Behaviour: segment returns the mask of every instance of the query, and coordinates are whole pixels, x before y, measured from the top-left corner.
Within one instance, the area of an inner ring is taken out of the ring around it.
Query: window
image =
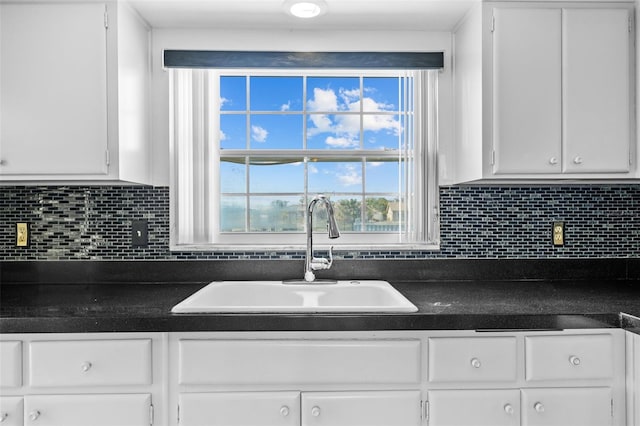
[[[342,237],[330,242],[337,247],[386,247],[423,248],[437,245],[437,191],[435,157],[437,122],[436,93],[437,71],[313,69],[171,69],[172,135],[172,247],[214,249],[302,248],[305,243],[305,214],[308,203],[315,194],[324,193],[333,203]],[[314,237],[321,245],[326,229],[325,210],[319,207],[314,214]]]

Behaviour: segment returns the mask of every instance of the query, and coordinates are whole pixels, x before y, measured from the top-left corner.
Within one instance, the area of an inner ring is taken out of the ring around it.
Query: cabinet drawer
[[[428,374],[430,382],[441,382],[514,381],[517,375],[516,368],[516,339],[512,337],[472,337],[468,338],[429,338],[429,369]]]
[[[0,387],[20,387],[22,384],[22,342],[18,341],[2,341],[0,344]]]
[[[483,389],[481,390],[440,390],[428,392],[429,410],[429,421],[431,425],[448,426],[472,425],[477,426],[520,426],[520,391],[512,389],[500,390]]]
[[[608,379],[612,377],[613,371],[613,340],[611,335],[606,334],[598,335],[546,336],[529,336],[525,338],[526,358],[526,379],[530,381],[580,379]]]
[[[180,419],[180,426],[199,426],[203,425],[214,426],[253,426],[257,425],[272,426],[299,426],[300,414],[300,392],[232,392],[230,393],[188,393],[179,395]]]
[[[522,426],[536,426],[540,425],[551,426],[609,426],[613,423],[612,408],[612,393],[610,388],[601,387],[593,388],[549,388],[523,389],[521,406],[522,414]]]
[[[301,411],[302,426],[413,426],[421,424],[420,401],[420,391],[360,391],[338,392],[302,392]]]
[[[112,385],[146,385],[152,382],[151,365],[151,340],[145,339],[138,340],[103,340],[81,341],[39,341],[30,343],[29,365],[29,378],[31,386],[89,386]]]
[[[2,396],[0,399],[0,423],[4,426],[23,426],[23,397],[10,397]]]
[[[420,379],[420,340],[364,340],[360,341],[338,340],[180,340],[179,345],[179,382],[184,385],[203,384],[316,384],[329,383],[333,384],[354,383],[418,383]]]
[[[151,422],[150,414],[151,396],[147,394],[134,394],[120,395],[116,394],[106,395],[92,394],[94,395],[34,395],[25,397],[25,426],[149,426]]]

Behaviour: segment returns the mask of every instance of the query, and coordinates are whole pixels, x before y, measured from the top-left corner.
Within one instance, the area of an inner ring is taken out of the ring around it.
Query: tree
[[[379,220],[380,217],[385,218],[388,209],[389,201],[385,198],[380,197],[378,198],[366,198],[366,215],[367,221],[375,220]]]
[[[361,205],[360,201],[353,199],[341,199],[335,203],[335,210],[336,217],[340,226],[344,228],[344,230],[353,230],[353,226],[355,222],[361,218]]]

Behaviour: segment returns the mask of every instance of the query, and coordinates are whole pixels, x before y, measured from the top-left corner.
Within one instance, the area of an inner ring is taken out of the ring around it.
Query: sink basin
[[[223,281],[210,283],[172,308],[172,313],[311,313],[326,312],[415,312],[419,309],[386,281],[370,280],[344,280],[329,283],[321,282],[307,283],[298,281],[294,283],[279,281]]]

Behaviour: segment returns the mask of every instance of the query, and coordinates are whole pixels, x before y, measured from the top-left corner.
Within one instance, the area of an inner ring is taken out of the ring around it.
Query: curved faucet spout
[[[333,261],[333,246],[329,250],[329,259],[323,258],[315,258],[313,255],[313,212],[315,207],[318,202],[323,203],[327,211],[328,221],[327,223],[328,235],[330,239],[338,238],[340,234],[336,221],[332,204],[323,194],[318,194],[313,198],[309,204],[306,212],[307,216],[307,225],[306,229],[307,237],[307,242],[305,264],[305,272],[304,277],[305,281],[310,282],[315,281],[315,275],[313,271],[331,268]]]

